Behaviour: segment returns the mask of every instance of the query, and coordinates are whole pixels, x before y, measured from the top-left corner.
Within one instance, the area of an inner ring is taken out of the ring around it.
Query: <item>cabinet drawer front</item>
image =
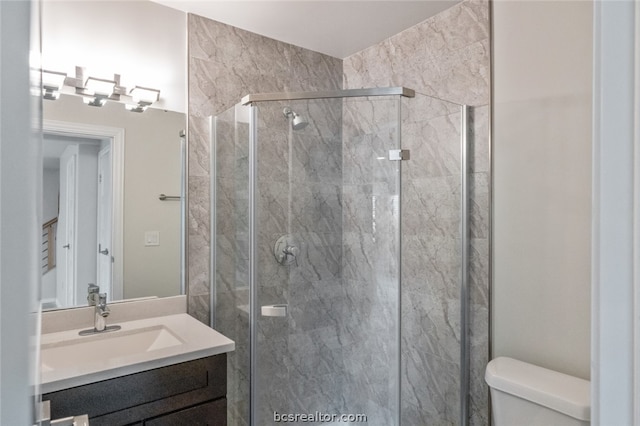
[[[221,399],[193,407],[173,413],[149,420],[145,422],[145,426],[174,426],[178,425],[201,426],[226,426],[226,399]]]
[[[90,419],[102,416],[110,417],[109,414],[125,410],[132,414],[142,411],[146,407],[152,409],[149,416],[138,417],[141,419],[159,414],[154,407],[168,407],[164,412],[226,396],[226,353],[215,356],[182,363],[64,390],[43,395],[43,399],[51,401],[52,418],[58,418],[80,413],[87,413]],[[174,408],[174,403],[183,405]],[[139,420],[131,417],[131,421]]]

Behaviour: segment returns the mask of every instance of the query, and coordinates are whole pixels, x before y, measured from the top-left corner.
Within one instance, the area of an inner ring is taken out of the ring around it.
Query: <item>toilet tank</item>
[[[493,422],[494,426],[510,426],[514,425],[523,426],[574,426],[590,424],[590,382],[585,380],[503,356],[490,361],[486,369],[485,380],[490,387],[491,394]]]

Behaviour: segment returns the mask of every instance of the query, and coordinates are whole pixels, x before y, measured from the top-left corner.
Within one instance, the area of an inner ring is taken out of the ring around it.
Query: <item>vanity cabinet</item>
[[[115,426],[119,425],[156,426],[186,425],[193,426],[226,426],[226,353],[106,380],[42,395],[44,400],[50,400],[52,418],[58,418],[81,414],[88,414],[90,426]]]

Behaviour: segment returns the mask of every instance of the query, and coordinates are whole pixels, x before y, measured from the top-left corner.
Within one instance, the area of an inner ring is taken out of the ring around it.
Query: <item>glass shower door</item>
[[[365,424],[386,426],[399,424],[400,318],[400,161],[390,161],[400,147],[400,102],[397,97],[324,99],[260,102],[253,107],[249,168],[253,167],[251,219],[251,291],[254,296],[251,324],[252,417],[254,425],[272,424],[280,419],[306,421],[312,424],[346,424],[367,419]]]
[[[226,336],[234,340],[236,347],[234,351],[227,354],[227,414],[229,426],[246,426],[250,424],[250,295],[249,258],[250,254],[249,179],[249,144],[251,107],[237,105],[211,119],[211,173],[213,177],[211,189],[212,259],[211,270],[214,274],[211,287],[212,326]]]

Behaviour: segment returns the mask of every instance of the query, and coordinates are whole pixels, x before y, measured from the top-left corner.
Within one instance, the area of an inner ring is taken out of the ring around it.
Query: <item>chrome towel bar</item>
[[[181,200],[181,196],[169,196],[164,194],[160,194],[159,196],[159,200],[164,201],[179,201]]]

